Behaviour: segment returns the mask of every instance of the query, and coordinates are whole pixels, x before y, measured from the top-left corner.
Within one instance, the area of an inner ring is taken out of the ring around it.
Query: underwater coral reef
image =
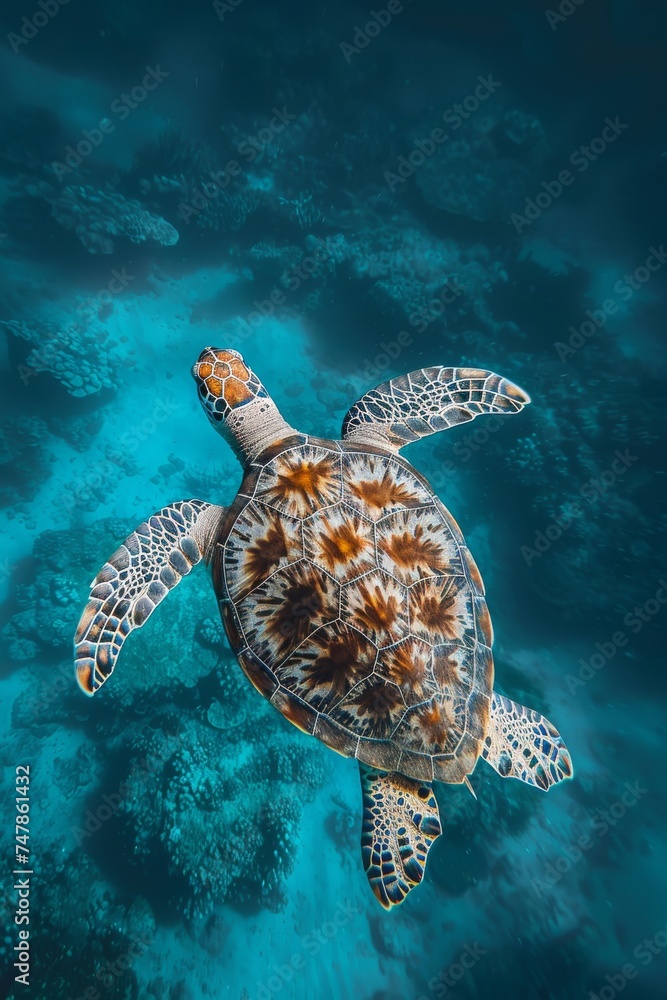
[[[120,1],[83,6],[50,1],[0,13],[7,44],[0,57],[0,331],[2,346],[0,629],[3,794],[13,798],[15,767],[29,764],[32,879],[29,994],[14,978],[15,906],[11,892],[2,897],[2,997],[168,1000],[356,997],[366,1000],[509,996],[558,1000],[621,993],[646,1000],[664,996],[665,791],[660,771],[664,738],[665,514],[659,491],[664,478],[664,180],[664,13],[650,3],[540,5],[484,0],[381,4],[376,16],[356,5],[297,3],[283,9],[259,0],[162,5],[159,12]],[[207,572],[199,566],[126,646],[115,676],[93,700],[84,699],[74,681],[71,640],[93,575],[137,523],[176,498],[232,503],[242,468],[201,415],[189,370],[206,344],[237,349],[259,372],[287,421],[310,434],[338,439],[347,409],[377,382],[430,364],[491,368],[526,389],[533,404],[512,420],[491,416],[412,445],[406,454],[455,515],[481,570],[496,631],[496,690],[557,720],[575,762],[575,780],[545,797],[479,767],[467,787],[436,786],[444,831],[431,853],[426,880],[396,913],[379,912],[360,864],[361,797],[356,766],[294,728],[253,690],[228,649]],[[598,141],[606,118],[624,124],[616,142]],[[138,83],[156,65],[167,75],[153,91]],[[13,829],[2,840],[6,858],[14,855]]]

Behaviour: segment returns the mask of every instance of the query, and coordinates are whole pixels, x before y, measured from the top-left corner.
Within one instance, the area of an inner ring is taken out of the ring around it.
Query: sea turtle
[[[480,756],[503,777],[513,777],[545,790],[573,774],[570,756],[557,730],[542,715],[493,692],[492,628],[480,574],[457,524],[424,477],[399,452],[407,443],[486,413],[517,413],[531,400],[522,389],[494,373],[473,368],[429,367],[385,382],[356,402],[343,421],[342,440],[324,440],[296,430],[285,421],[258,377],[235,350],[205,348],[192,370],[201,402],[212,425],[227,438],[245,469],[237,497],[228,509],[194,498],[163,507],[134,530],[97,575],[75,636],[76,675],[83,691],[92,696],[111,674],[123,643],[132,630],[143,625],[162,600],[200,560],[209,566],[228,639],[249,681],[293,724],[359,764],[363,796],[362,859],[372,889],[384,908],[397,904],[422,880],[428,851],[442,830],[432,782],[466,783]]]

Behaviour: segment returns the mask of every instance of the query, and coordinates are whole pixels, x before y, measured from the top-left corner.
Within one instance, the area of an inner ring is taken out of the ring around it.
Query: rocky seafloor
[[[13,983],[16,897],[9,880],[2,898],[3,997],[144,1000],[461,997],[563,1000],[627,986],[637,1000],[664,996],[666,935],[664,723],[664,514],[664,224],[659,207],[667,161],[656,128],[666,93],[659,19],[650,6],[583,7],[552,27],[540,6],[476,3],[408,4],[363,46],[353,40],[371,15],[360,7],[297,4],[289,13],[257,1],[166,7],[162,19],[129,4],[66,6],[32,37],[15,11],[0,14],[9,46],[0,56],[0,374],[2,379],[0,616],[3,797],[13,807],[15,767],[31,766],[31,986]],[[74,683],[70,644],[93,574],[136,523],[171,500],[194,496],[226,505],[241,480],[237,459],[205,423],[188,370],[209,343],[239,349],[263,379],[289,422],[316,435],[337,437],[348,406],[382,379],[428,364],[464,364],[497,370],[529,391],[533,402],[520,416],[457,428],[414,445],[406,452],[456,516],[483,574],[496,631],[496,689],[550,716],[573,752],[575,779],[545,795],[478,766],[472,778],[477,800],[464,788],[437,787],[445,832],[432,850],[425,882],[397,912],[383,913],[370,892],[360,861],[360,795],[357,767],[292,727],[248,685],[226,644],[206,571],[196,570],[126,645],[113,678],[92,701]],[[3,827],[3,854],[14,855],[13,827]],[[130,96],[152,67],[155,87]],[[553,186],[567,167],[573,182]]]

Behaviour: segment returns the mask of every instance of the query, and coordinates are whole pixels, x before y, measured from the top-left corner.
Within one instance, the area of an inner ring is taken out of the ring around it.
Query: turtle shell
[[[231,507],[213,557],[213,577],[228,638],[251,682],[292,722],[342,754],[417,779],[460,782],[473,770],[487,731],[493,679],[492,630],[481,577],[455,521],[427,483],[404,459],[370,446],[328,441],[297,435],[264,452],[247,470],[235,504]]]

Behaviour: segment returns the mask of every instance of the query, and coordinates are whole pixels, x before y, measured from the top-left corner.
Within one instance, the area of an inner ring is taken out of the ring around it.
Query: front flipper
[[[573,776],[573,768],[570,755],[559,733],[549,721],[537,712],[494,692],[492,698],[489,729],[481,756],[503,777],[513,777],[547,791],[553,785]]]
[[[363,443],[369,443],[398,450],[412,441],[473,419],[481,413],[517,413],[530,401],[528,394],[511,382],[490,371],[470,368],[432,367],[412,372],[383,383],[367,393],[350,409],[343,422],[343,440]]]
[[[429,849],[441,832],[438,807],[431,784],[407,778],[395,772],[379,771],[360,762],[363,803],[362,838],[362,860],[372,889],[382,906],[387,909],[402,902],[410,890],[420,883],[423,876]]]
[[[90,595],[73,640],[77,681],[86,694],[93,695],[112,673],[122,645],[132,629],[141,627],[170,590],[202,559],[208,561],[210,549],[225,509],[196,499],[175,503],[162,509],[138,526],[110,558],[92,582]]]

